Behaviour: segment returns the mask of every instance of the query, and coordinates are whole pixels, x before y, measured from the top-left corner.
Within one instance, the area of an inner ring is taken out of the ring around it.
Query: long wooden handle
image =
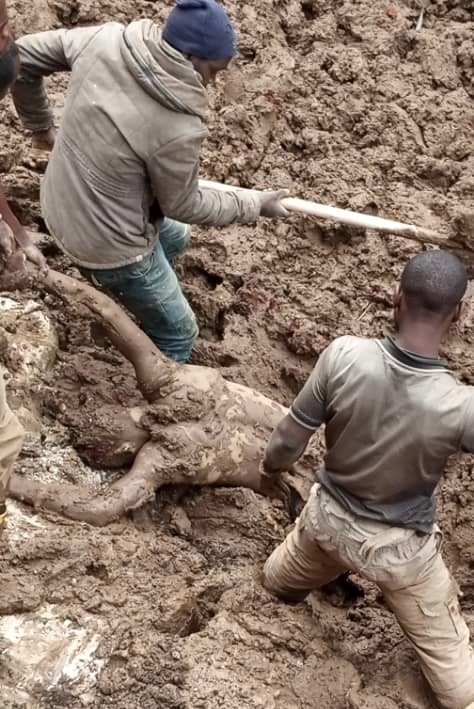
[[[320,218],[327,219],[378,231],[389,232],[406,238],[428,243],[444,245],[448,239],[429,229],[375,216],[324,205],[310,201],[292,198],[285,198],[281,202],[288,211],[299,213]]]
[[[379,217],[325,205],[311,201],[287,197],[282,200],[282,204],[288,211],[324,219],[341,222],[345,224],[391,233],[409,239],[424,243],[436,244],[442,246],[450,246],[450,241],[446,238],[429,229]],[[249,190],[212,181],[200,180],[199,184],[201,188],[223,191]]]

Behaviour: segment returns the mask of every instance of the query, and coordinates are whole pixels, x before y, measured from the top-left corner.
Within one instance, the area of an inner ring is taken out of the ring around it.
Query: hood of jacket
[[[208,97],[200,76],[189,61],[180,53],[175,50],[162,39],[159,27],[152,20],[139,20],[128,25],[124,31],[121,50],[123,59],[128,69],[145,91],[163,105],[172,110],[198,116],[204,121],[208,106]]]

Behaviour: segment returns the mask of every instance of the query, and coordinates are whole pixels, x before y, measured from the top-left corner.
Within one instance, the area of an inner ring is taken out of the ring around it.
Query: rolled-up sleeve
[[[331,356],[331,345],[323,351],[318,359],[317,363],[303,388],[294,401],[289,412],[292,418],[303,427],[311,430],[315,430],[321,426],[325,421],[326,416],[327,396],[328,381],[330,372]]]

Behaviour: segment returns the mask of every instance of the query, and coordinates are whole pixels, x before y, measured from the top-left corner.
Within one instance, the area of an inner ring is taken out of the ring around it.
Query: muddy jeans
[[[22,426],[7,404],[5,392],[5,386],[2,372],[0,370],[0,517],[4,514],[5,506],[5,502],[8,492],[8,487],[14,464],[21,449],[24,433]]]
[[[198,328],[195,316],[183,293],[171,264],[175,257],[183,251],[189,241],[190,233],[190,226],[165,218],[160,227],[160,238],[153,252],[146,256],[141,262],[115,269],[101,270],[82,270],[83,275],[94,284],[110,292],[136,317],[144,331],[164,354],[179,362],[187,362],[190,357],[195,339],[198,333]]]
[[[437,528],[431,535],[420,535],[412,530],[388,526],[378,522],[355,517],[316,483],[293,530],[267,561],[264,570],[264,585],[269,591],[286,600],[302,600],[309,592],[326,584],[348,570],[356,571],[379,586],[388,605],[394,613],[404,633],[415,649],[424,675],[441,706],[447,709],[464,709],[474,701],[474,653],[470,644],[469,631],[461,615],[458,599],[458,589],[442,559],[440,551],[441,534]]]

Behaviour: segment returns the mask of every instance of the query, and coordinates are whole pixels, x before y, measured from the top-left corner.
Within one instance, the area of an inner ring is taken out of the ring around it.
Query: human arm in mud
[[[0,184],[0,249],[3,255],[7,260],[11,257],[17,245],[22,250],[28,260],[35,264],[43,271],[47,266],[46,261],[41,252],[31,239],[24,227],[18,220],[9,205],[7,199],[2,190]]]
[[[278,473],[289,469],[303,454],[314,431],[310,430],[298,423],[289,414],[282,419],[272,434],[264,455],[263,466],[265,472],[271,474]]]
[[[169,142],[154,153],[146,163],[154,194],[164,216],[185,223],[218,226],[224,226],[234,223],[253,223],[260,217],[279,218],[289,215],[280,201],[286,195],[286,191],[266,192],[247,190],[223,191],[200,187],[198,178],[199,172],[199,157],[202,141],[207,134],[206,130],[197,130],[184,136]]]
[[[38,286],[55,295],[68,305],[72,302],[79,306],[101,325],[110,341],[133,366],[136,374],[138,387],[147,401],[153,402],[164,396],[164,390],[168,393],[177,373],[180,369],[179,365],[162,354],[144,332],[127,314],[123,308],[103,292],[86,283],[51,269],[43,271],[32,267],[28,268],[23,259],[17,260],[15,253],[11,260],[16,262],[2,271],[0,262],[0,290],[19,290]]]
[[[17,81],[12,90],[12,94],[16,109],[21,120],[26,129],[42,137],[45,142],[51,142],[51,135],[54,125],[54,117],[49,102],[44,80],[48,76],[58,72],[70,71],[73,65],[87,46],[101,29],[101,27],[90,27],[70,30],[63,29],[44,32],[23,37],[17,41],[20,52],[21,70]]]
[[[303,454],[312,436],[325,420],[326,414],[327,383],[331,346],[321,354],[313,371],[302,389],[294,401],[289,412],[277,426],[272,435],[264,455],[263,467],[266,472],[272,474],[288,470]]]

